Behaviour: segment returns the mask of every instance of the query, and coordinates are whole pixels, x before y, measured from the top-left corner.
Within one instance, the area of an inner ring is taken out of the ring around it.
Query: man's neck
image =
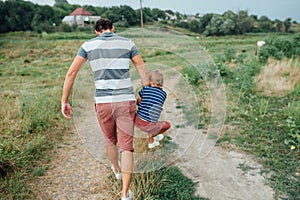
[[[102,30],[101,35],[103,33],[112,32],[112,31],[108,29],[103,31]]]
[[[100,36],[105,33],[110,33],[114,31],[108,29],[106,30],[99,32],[101,31],[95,31],[96,35],[99,36]]]

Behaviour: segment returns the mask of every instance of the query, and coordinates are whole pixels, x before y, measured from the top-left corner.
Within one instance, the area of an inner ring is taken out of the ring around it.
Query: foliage
[[[191,66],[190,67],[186,67],[181,70],[181,72],[183,76],[190,84],[194,86],[198,86],[199,84],[199,82],[202,78],[200,74],[195,67]]]
[[[298,149],[300,148],[300,125],[296,123],[295,119],[294,119],[291,117],[289,117],[286,121],[287,125],[289,128],[290,129],[288,133],[288,139],[287,137],[284,141],[285,144],[289,146],[291,150]]]
[[[244,34],[252,32],[290,32],[293,25],[299,28],[299,25],[290,18],[283,21],[277,19],[273,21],[266,16],[262,16],[258,20],[256,16],[249,16],[247,11],[242,10],[236,13],[229,10],[222,15],[210,13],[201,16],[197,14],[193,17],[188,17],[187,15],[169,10],[161,10],[157,8],[150,9],[152,8],[143,7],[143,15],[144,23],[153,23],[153,22],[172,25],[172,26],[186,28],[195,33],[202,33],[206,36],[217,35],[215,36],[228,35]],[[69,4],[67,0],[57,0],[53,7],[46,5],[43,6],[22,0],[10,0],[8,1],[0,1],[0,33],[3,33],[13,31],[22,31],[33,30],[40,33],[43,32],[70,31],[63,27],[57,29],[62,23],[62,19],[81,5]],[[138,26],[140,23],[140,13],[139,9],[135,10],[129,6],[125,5],[108,7],[99,7],[88,5],[82,6],[94,15],[104,18],[110,18],[116,25],[120,25],[125,27],[130,26]],[[79,29],[75,29],[76,31],[80,31]]]
[[[259,59],[262,62],[266,62],[270,56],[278,60],[280,60],[284,57],[290,58],[295,57],[300,55],[300,34],[296,34],[292,37],[288,36],[290,37],[283,36],[279,37],[280,36],[274,37],[270,37],[266,39],[266,44],[260,48],[258,53]]]

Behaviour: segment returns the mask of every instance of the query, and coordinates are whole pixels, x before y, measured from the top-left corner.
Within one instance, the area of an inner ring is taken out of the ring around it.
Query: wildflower
[[[290,149],[293,150],[296,148],[294,145],[291,145]]]

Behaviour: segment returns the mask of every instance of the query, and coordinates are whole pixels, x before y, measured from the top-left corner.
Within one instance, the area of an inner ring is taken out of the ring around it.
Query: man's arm
[[[150,84],[149,83],[147,71],[146,67],[142,58],[140,54],[138,54],[131,59],[133,63],[138,71],[141,79],[142,85],[142,86],[146,86]]]
[[[69,97],[76,77],[82,65],[85,63],[86,59],[80,56],[76,56],[73,61],[65,77],[64,86],[63,84],[62,98],[61,103],[62,101],[62,113],[66,119],[71,119],[73,112],[71,107],[68,102]]]

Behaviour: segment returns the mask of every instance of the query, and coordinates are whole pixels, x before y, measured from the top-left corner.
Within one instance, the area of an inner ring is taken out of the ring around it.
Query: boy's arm
[[[139,94],[136,101],[137,105],[140,104],[141,100],[142,99],[140,95]]]

